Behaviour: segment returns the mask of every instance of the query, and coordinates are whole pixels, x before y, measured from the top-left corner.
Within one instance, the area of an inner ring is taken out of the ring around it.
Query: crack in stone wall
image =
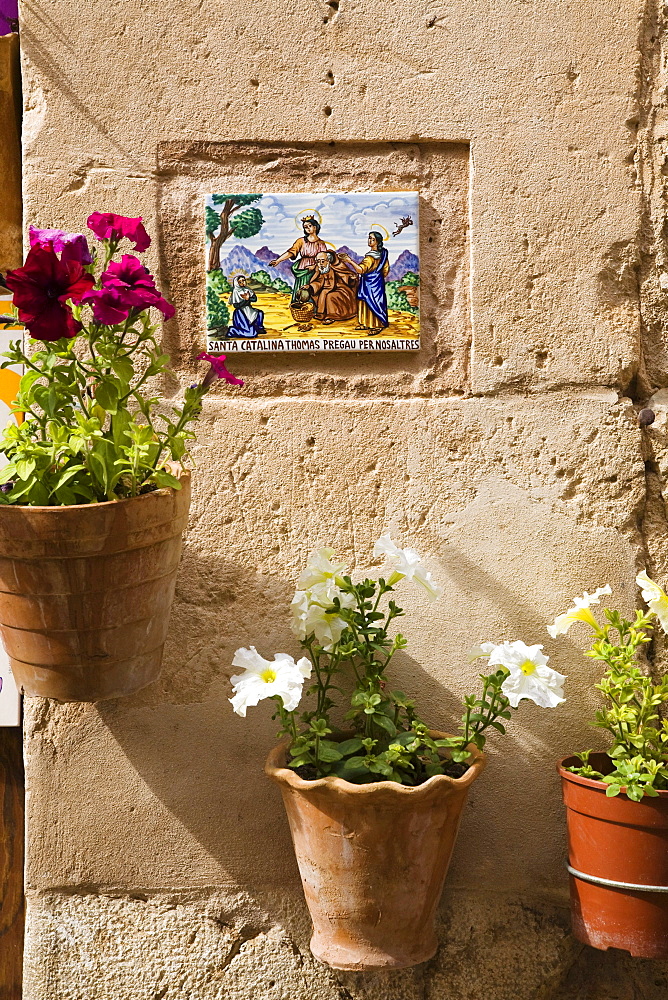
[[[635,284],[640,308],[640,331],[637,367],[625,390],[637,411],[648,405],[657,414],[654,424],[640,429],[642,454],[645,464],[645,495],[638,522],[638,566],[664,582],[668,576],[668,511],[665,493],[668,470],[666,432],[668,395],[662,387],[668,383],[668,355],[666,334],[668,329],[668,108],[668,3],[664,0],[647,0],[639,25],[637,46],[638,56],[635,97],[636,112],[625,123],[635,135],[636,144],[633,154],[635,181],[641,195],[641,210],[635,247],[612,247],[612,278],[607,291],[613,294],[615,283],[626,289]],[[659,637],[646,648],[647,659],[654,674],[661,673],[667,666],[665,641]]]

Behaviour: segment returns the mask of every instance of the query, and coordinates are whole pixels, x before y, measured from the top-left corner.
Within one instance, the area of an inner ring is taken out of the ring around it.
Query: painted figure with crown
[[[327,252],[328,247],[319,237],[321,226],[319,213],[312,213],[301,219],[304,235],[296,240],[290,248],[274,260],[269,262],[269,267],[275,267],[280,263],[289,259],[293,261],[292,270],[295,280],[292,295],[292,304],[300,303],[299,290],[310,282],[316,267],[316,255],[320,252]]]

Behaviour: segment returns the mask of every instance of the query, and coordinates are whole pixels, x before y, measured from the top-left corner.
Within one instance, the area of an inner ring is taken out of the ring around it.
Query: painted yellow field
[[[294,338],[303,339],[305,333],[299,330],[293,319],[289,308],[290,298],[287,294],[260,292],[254,305],[264,311],[267,337],[274,338],[279,336],[285,339]],[[390,309],[389,314],[390,326],[383,333],[387,336],[406,338],[419,338],[419,318],[411,314]],[[315,320],[311,321],[311,328],[308,332],[309,338],[330,338],[334,335],[344,334],[348,337],[368,338],[368,332],[354,331],[357,324],[356,318],[348,321],[337,322],[326,325]]]

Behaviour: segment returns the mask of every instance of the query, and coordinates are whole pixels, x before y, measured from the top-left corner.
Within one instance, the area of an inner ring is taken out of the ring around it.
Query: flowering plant
[[[386,534],[375,544],[374,556],[387,556],[394,568],[387,579],[353,581],[330,547],[313,552],[300,578],[292,603],[293,628],[306,655],[297,661],[282,653],[269,662],[253,648],[237,650],[232,663],[244,671],[232,677],[234,711],[245,717],[247,708],[266,698],[275,700],[282,728],[279,734],[289,738],[290,766],[308,779],[332,774],[358,784],[388,779],[412,787],[440,773],[460,777],[467,769],[473,747],[483,749],[488,728],[505,733],[504,723],[524,697],[549,707],[563,702],[562,675],[548,667],[540,646],[526,647],[523,642],[484,645],[475,650],[474,657],[483,656],[498,669],[482,677],[481,697],[466,696],[459,735],[443,739],[435,738],[417,713],[414,701],[401,691],[390,688],[388,670],[395,653],[408,645],[401,633],[391,634],[391,624],[405,613],[389,595],[404,578],[415,582],[435,601],[442,593],[415,550],[398,548]],[[337,726],[335,694],[342,694],[347,684],[350,708]],[[298,717],[297,712],[304,684],[314,674],[314,682],[307,692],[315,702]]]
[[[149,379],[168,372],[169,357],[158,347],[156,313],[169,320],[175,310],[157,290],[153,276],[134,253],[116,254],[125,239],[138,254],[146,250],[151,241],[140,219],[94,212],[87,223],[99,242],[92,250],[85,236],[53,229],[30,229],[30,247],[24,266],[8,273],[3,282],[12,291],[15,314],[34,339],[27,353],[19,340],[11,344],[2,368],[18,363],[26,368],[13,409],[27,419],[6,426],[0,447],[8,462],[0,473],[0,502],[5,504],[62,505],[98,502],[129,497],[163,486],[180,487],[180,482],[167,468],[169,461],[181,462],[187,454],[188,441],[195,436],[188,426],[200,414],[202,398],[217,377],[238,386],[244,384],[225,369],[224,358],[199,355],[212,366],[202,381],[185,389],[184,400],[167,414],[158,411],[159,400],[146,391]],[[0,317],[5,325],[16,322],[13,317]]]
[[[589,763],[591,749],[576,754],[583,764],[567,768],[570,772],[607,783],[607,796],[615,796],[623,792],[634,801],[639,801],[646,795],[655,798],[660,790],[668,790],[668,720],[660,714],[668,704],[668,676],[655,680],[637,666],[638,653],[650,642],[655,618],[664,632],[668,633],[668,595],[643,571],[635,578],[650,609],[646,612],[638,610],[633,620],[624,619],[617,610],[604,609],[605,624],[599,624],[591,609],[591,604],[600,604],[600,598],[611,593],[610,586],[598,588],[593,595],[586,594],[574,600],[574,607],[558,617],[548,630],[553,638],[566,633],[574,622],[582,621],[592,629],[594,636],[592,645],[585,655],[606,664],[607,668],[596,688],[603,695],[604,705],[596,713],[593,725],[608,732],[613,740],[607,752],[611,768],[604,774]]]

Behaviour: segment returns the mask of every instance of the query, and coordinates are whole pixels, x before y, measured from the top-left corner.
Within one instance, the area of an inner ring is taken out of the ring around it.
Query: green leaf
[[[104,410],[113,415],[117,412],[118,408],[119,395],[117,386],[111,382],[100,382],[97,386],[95,392],[95,398],[98,403]]]
[[[341,752],[332,745],[326,744],[325,741],[321,741],[318,750],[318,759],[327,762],[339,761],[342,757]]]
[[[3,484],[15,478],[16,474],[16,468],[13,462],[9,462],[4,468],[0,470],[0,484]]]
[[[15,464],[16,472],[19,478],[24,481],[28,480],[32,475],[36,468],[36,462],[32,459],[18,459]]]
[[[31,370],[29,370],[22,376],[19,384],[20,392],[27,395],[30,391],[33,385],[38,379],[42,377],[42,372]]]
[[[115,358],[110,360],[110,364],[114,372],[125,388],[130,384],[134,373],[134,369],[132,363],[129,359],[121,358]]]
[[[331,769],[333,774],[355,784],[363,784],[373,782],[373,776],[365,765],[363,757],[354,757],[348,759],[333,763]]]
[[[72,505],[77,504],[78,500],[77,494],[67,486],[64,485],[56,489],[52,489],[50,495],[55,497],[60,505]]]
[[[359,738],[355,737],[337,744],[341,756],[345,757],[361,749],[363,745],[362,740]]]
[[[313,762],[313,757],[309,754],[302,754],[298,755],[291,759],[290,763],[290,767],[294,769],[305,765]]]
[[[13,503],[19,498],[26,496],[33,488],[37,483],[36,477],[31,476],[28,480],[20,485],[15,485],[11,492],[11,499]]]
[[[396,726],[394,724],[387,716],[379,712],[375,712],[372,717],[374,723],[387,732],[391,736],[395,736],[397,732]]]
[[[160,487],[171,487],[177,490],[181,489],[182,485],[179,479],[164,469],[154,471],[152,478]]]

